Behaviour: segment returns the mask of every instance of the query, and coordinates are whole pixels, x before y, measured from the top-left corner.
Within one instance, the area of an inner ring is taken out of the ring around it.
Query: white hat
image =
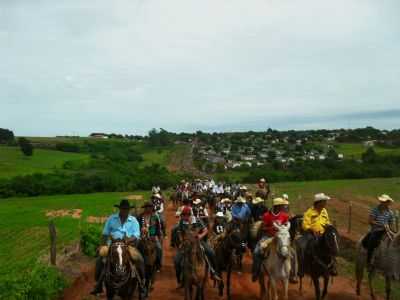
[[[251,203],[256,204],[261,203],[265,201],[260,197],[257,197],[251,201],[253,202]]]
[[[286,193],[282,195],[282,198],[286,200],[290,199],[289,198],[288,193],[287,195]]]
[[[240,190],[247,190],[247,187],[243,185],[241,187],[240,185]]]
[[[194,200],[193,203],[194,204],[196,205],[201,203],[202,202],[201,199],[198,198]]]
[[[159,199],[162,199],[161,195],[158,193],[157,193],[152,196]]]
[[[317,193],[319,194],[315,194],[314,199],[314,203],[317,202],[322,201],[326,201],[332,199],[327,195],[326,195],[323,193]]]
[[[246,199],[240,196],[241,197],[238,197],[235,201],[235,203],[246,203]]]
[[[223,212],[220,211],[216,213],[216,217],[223,217],[224,219],[225,216]]]
[[[266,182],[267,181],[263,178],[262,178],[258,181],[262,182]]]
[[[277,198],[273,199],[273,206],[284,205],[289,205],[289,202],[286,200],[282,198]]]
[[[378,200],[381,202],[386,202],[391,201],[389,202],[394,202],[394,201],[389,195],[385,194],[384,194],[380,196],[379,195]]]
[[[231,199],[227,198],[224,198],[219,202],[223,203],[227,202],[231,202]]]

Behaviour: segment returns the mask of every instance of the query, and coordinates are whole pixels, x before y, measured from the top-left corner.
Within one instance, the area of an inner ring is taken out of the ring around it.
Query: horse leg
[[[376,300],[376,297],[374,292],[373,283],[374,271],[372,271],[374,270],[370,271],[368,275],[368,279],[370,291],[371,298],[372,300]]]
[[[322,299],[324,299],[326,297],[328,289],[329,280],[329,276],[324,276],[324,286],[322,295]]]
[[[269,286],[270,294],[271,298],[270,299],[274,300],[278,300],[277,284],[276,280],[270,276],[269,279]]]
[[[287,300],[288,300],[288,293],[289,281],[286,277],[286,280],[285,278],[283,282],[284,286],[284,299]]]
[[[299,277],[299,292],[302,297],[303,294],[303,277]]]
[[[227,299],[230,300],[231,298],[231,270],[232,272],[231,267],[231,263],[228,267],[227,272]]]
[[[389,276],[385,276],[385,282],[386,296],[386,300],[390,300],[391,292],[391,278]]]
[[[263,274],[260,274],[259,278],[260,292],[260,300],[267,300],[266,290],[265,283],[265,279]]]
[[[317,277],[312,277],[313,284],[314,284],[316,300],[321,300],[321,294],[319,278]]]

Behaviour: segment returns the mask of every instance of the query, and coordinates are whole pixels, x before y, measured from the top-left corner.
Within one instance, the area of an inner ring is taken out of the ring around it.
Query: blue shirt
[[[129,238],[133,237],[140,238],[140,227],[138,222],[136,218],[130,215],[128,217],[124,224],[122,224],[118,213],[117,213],[110,216],[106,222],[103,231],[103,235],[111,236],[114,239],[122,239],[126,237]]]
[[[251,212],[249,207],[246,203],[241,206],[234,204],[232,208],[232,217],[240,220],[244,220],[248,219],[251,215]]]
[[[394,216],[392,211],[390,210],[386,210],[382,211],[378,208],[380,207],[376,207],[371,210],[370,215],[374,220],[374,221],[378,223],[377,225],[371,225],[371,231],[375,231],[384,230],[384,225],[388,225],[394,221]]]

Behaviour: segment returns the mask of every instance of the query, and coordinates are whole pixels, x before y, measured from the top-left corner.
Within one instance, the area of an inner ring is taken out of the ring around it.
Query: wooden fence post
[[[352,225],[352,201],[350,201],[349,206],[348,224],[348,233],[351,233]]]
[[[53,221],[50,221],[49,224],[50,243],[50,262],[52,265],[56,265],[56,229],[55,225]]]

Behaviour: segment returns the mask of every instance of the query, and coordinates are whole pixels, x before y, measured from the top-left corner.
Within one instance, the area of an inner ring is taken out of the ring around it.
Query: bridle
[[[125,242],[120,241],[116,241],[111,244],[110,249],[109,256],[107,260],[106,269],[106,282],[111,285],[111,287],[118,290],[128,282],[131,277],[131,268],[129,262],[125,264],[127,253],[127,246]],[[119,256],[117,258],[119,261],[117,265],[114,261],[115,259],[114,255],[116,254]],[[115,269],[112,267],[116,267]]]

